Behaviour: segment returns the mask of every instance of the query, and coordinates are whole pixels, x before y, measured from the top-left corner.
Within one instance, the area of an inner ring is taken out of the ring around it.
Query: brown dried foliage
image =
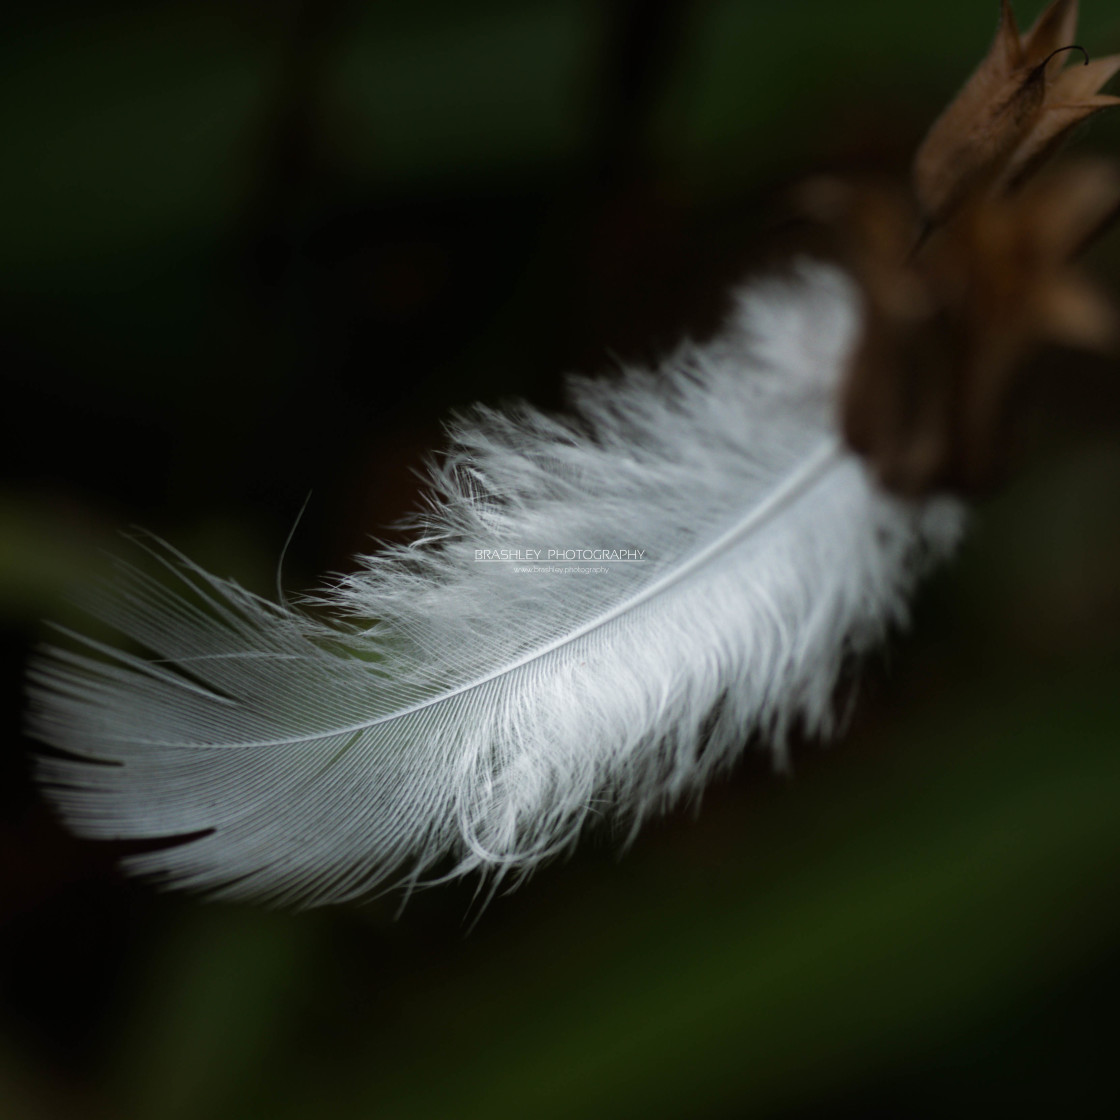
[[[842,427],[849,445],[869,461],[884,486],[911,497],[947,489],[968,493],[987,487],[1000,472],[1008,408],[1026,358],[1041,344],[1053,343],[1099,350],[1110,349],[1120,335],[1112,305],[1072,262],[1120,209],[1120,167],[1106,160],[1081,161],[1040,173],[1070,129],[1092,113],[1120,101],[1096,92],[1120,67],[1120,56],[1063,68],[1069,54],[1052,54],[1071,42],[1077,18],[1077,0],[1054,0],[1025,35],[1019,34],[1009,5],[1004,0],[999,31],[988,55],[921,143],[909,184],[817,182],[803,195],[810,211],[840,232],[846,256],[865,293],[865,331],[848,368],[841,400]]]
[[[1120,69],[1120,55],[1070,64],[1078,11],[1078,0],[1054,0],[1025,35],[1019,33],[1010,2],[1002,0],[1001,24],[989,53],[958,94],[930,129],[914,158],[913,190],[925,220],[940,223],[981,187],[997,184],[1013,186],[1055,150],[1074,127],[1099,110],[1120,103],[1120,99],[1099,93],[1100,88]]]

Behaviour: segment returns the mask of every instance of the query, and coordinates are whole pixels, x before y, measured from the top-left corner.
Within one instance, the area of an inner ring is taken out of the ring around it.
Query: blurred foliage
[[[1039,362],[1033,457],[1004,492],[978,510],[965,555],[918,600],[913,631],[866,671],[849,732],[835,750],[801,744],[790,780],[754,752],[693,819],[682,811],[646,831],[621,861],[608,835],[481,910],[468,884],[348,910],[283,915],[158,895],[113,870],[117,850],[67,838],[33,795],[20,723],[22,669],[28,645],[50,635],[40,618],[74,623],[73,593],[108,567],[119,527],[141,523],[209,567],[268,594],[287,533],[314,491],[283,564],[286,585],[305,586],[390,527],[417,499],[416,469],[450,407],[517,394],[557,406],[563,371],[645,359],[719,321],[725,285],[788,245],[779,207],[784,185],[807,170],[897,162],[980,56],[996,23],[996,0],[906,6],[883,0],[471,0],[116,3],[49,0],[10,13],[0,39],[0,348],[7,404],[0,417],[0,608],[6,625],[0,1092],[4,1116],[862,1116],[986,1113],[1109,1115],[1120,981],[1120,811],[1120,451],[1120,393],[1113,365],[1056,353]],[[1120,50],[1120,19],[1107,3],[1086,0],[1080,39],[1094,54]],[[1085,148],[1117,152],[1120,122],[1102,117],[1084,131]],[[1095,250],[1093,266],[1120,288],[1120,237]]]

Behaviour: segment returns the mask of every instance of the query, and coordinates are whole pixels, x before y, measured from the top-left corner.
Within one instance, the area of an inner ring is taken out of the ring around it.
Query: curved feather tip
[[[955,545],[961,508],[947,499],[915,504],[888,497],[838,441],[834,416],[837,384],[859,328],[859,299],[851,282],[832,268],[806,265],[793,278],[744,289],[722,334],[704,346],[685,344],[655,372],[627,371],[616,381],[573,381],[574,417],[478,409],[453,427],[450,453],[432,470],[431,498],[413,543],[361,558],[361,568],[297,608],[268,602],[167,552],[177,588],[132,570],[104,614],[145,656],[88,643],[86,654],[48,649],[31,668],[31,731],[58,751],[39,758],[39,779],[71,828],[89,838],[192,838],[127,860],[131,869],[214,894],[311,905],[353,899],[381,886],[468,872],[523,873],[573,843],[589,816],[608,813],[633,827],[728,767],[755,733],[780,746],[795,721],[812,733],[830,732],[833,690],[843,664],[905,618],[907,593],[924,568]]]

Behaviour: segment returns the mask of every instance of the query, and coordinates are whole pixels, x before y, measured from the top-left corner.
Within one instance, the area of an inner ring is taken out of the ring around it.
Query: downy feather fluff
[[[860,301],[854,285],[832,267],[804,264],[791,276],[744,289],[722,334],[705,345],[685,344],[655,372],[628,370],[616,379],[572,381],[573,416],[556,419],[525,406],[506,413],[479,408],[452,428],[450,451],[432,468],[431,493],[414,542],[361,558],[361,568],[299,606],[271,603],[167,553],[178,590],[133,570],[102,612],[147,655],[89,644],[89,654],[50,650],[32,667],[32,731],[61,753],[40,758],[40,778],[69,826],[97,838],[192,838],[128,859],[132,869],[213,894],[306,904],[351,900],[380,886],[472,871],[518,875],[570,845],[591,817],[607,816],[633,827],[729,767],[753,735],[781,748],[792,725],[823,735],[833,730],[832,699],[841,667],[905,618],[907,593],[927,564],[951,550],[960,529],[961,508],[947,499],[914,505],[885,495],[837,438],[836,386],[859,329]],[[517,564],[476,562],[476,548],[644,549],[643,562],[594,565],[599,572],[520,570]]]

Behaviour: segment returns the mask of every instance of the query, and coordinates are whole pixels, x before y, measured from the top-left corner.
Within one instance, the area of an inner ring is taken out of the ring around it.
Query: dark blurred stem
[[[285,12],[277,8],[275,17],[283,38],[282,54],[274,93],[262,131],[261,148],[255,175],[255,184],[246,206],[247,225],[245,245],[251,261],[250,278],[259,300],[283,277],[291,250],[292,224],[302,211],[305,198],[319,186],[327,173],[320,148],[322,92],[336,46],[347,29],[355,7],[354,0],[299,0]]]
[[[649,123],[684,40],[693,4],[692,0],[615,0],[609,2],[600,82],[595,97],[598,126],[592,142],[592,158],[600,185],[605,191],[627,181],[642,164]]]

